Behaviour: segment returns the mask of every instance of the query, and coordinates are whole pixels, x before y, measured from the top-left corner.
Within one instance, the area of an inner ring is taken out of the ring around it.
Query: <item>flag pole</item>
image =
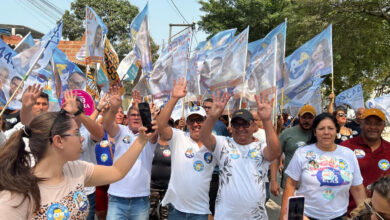
[[[231,127],[230,113],[230,109],[229,102],[231,100],[228,100],[227,105],[228,119],[228,126]],[[227,93],[227,88],[225,88],[225,92]]]
[[[243,96],[245,95],[245,83],[246,67],[246,63],[248,51],[248,42],[247,42],[245,48],[246,46],[245,53],[246,51],[245,56],[245,62],[243,72],[242,83],[243,87],[240,99],[239,108],[240,110],[241,108]],[[247,36],[247,41],[248,41],[249,30],[247,34],[246,38]],[[248,26],[247,28],[249,28]]]

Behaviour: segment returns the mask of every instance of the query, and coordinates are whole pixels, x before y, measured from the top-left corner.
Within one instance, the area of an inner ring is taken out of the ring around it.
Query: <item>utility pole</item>
[[[193,24],[169,24],[169,34],[168,45],[171,41],[171,38],[179,34],[189,27],[192,27],[190,28],[195,29],[195,22],[191,23]],[[172,27],[175,27],[173,26],[178,27],[183,27],[183,26],[187,28],[184,29],[172,36]]]

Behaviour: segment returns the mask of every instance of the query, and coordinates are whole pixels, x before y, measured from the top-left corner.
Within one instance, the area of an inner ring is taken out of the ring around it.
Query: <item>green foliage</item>
[[[201,29],[212,35],[222,30],[236,27],[241,32],[248,24],[250,28],[250,42],[263,37],[286,18],[288,19],[287,30],[286,57],[300,46],[326,28],[329,24],[333,24],[334,87],[336,94],[361,82],[366,99],[371,96],[374,91],[376,97],[390,91],[390,2],[386,0],[303,0],[296,1],[290,0],[214,0],[206,1],[200,0],[201,10],[205,12],[199,23]],[[325,81],[325,87],[328,94],[330,92],[331,84],[330,76]]]

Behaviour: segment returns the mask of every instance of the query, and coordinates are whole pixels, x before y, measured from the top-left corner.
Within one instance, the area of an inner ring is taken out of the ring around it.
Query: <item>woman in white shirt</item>
[[[288,199],[290,196],[297,195],[305,197],[305,214],[310,220],[323,219],[341,220],[346,213],[349,200],[349,191],[357,204],[361,203],[366,197],[364,188],[362,184],[363,180],[357,160],[353,152],[349,149],[335,144],[335,140],[339,127],[335,118],[330,113],[322,113],[316,117],[313,123],[312,128],[313,135],[309,145],[297,149],[286,171],[288,177],[283,197],[280,219],[283,219],[287,213]],[[300,182],[299,190],[295,190],[298,184]]]

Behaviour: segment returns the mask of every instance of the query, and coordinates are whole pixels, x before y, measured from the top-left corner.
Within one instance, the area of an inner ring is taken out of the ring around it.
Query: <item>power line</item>
[[[176,5],[173,0],[171,0],[171,1],[175,8],[178,12],[180,15],[184,20],[188,25],[189,23],[182,14]]]
[[[42,8],[44,7],[37,2],[38,1],[32,0],[28,0],[29,3],[36,8],[41,12],[46,15],[49,19],[53,19],[53,16],[55,20],[58,20],[58,17],[51,12],[50,12],[44,8]],[[56,21],[53,22],[56,23]]]
[[[61,16],[61,18],[64,12],[62,11],[56,6],[50,2],[46,0],[40,0],[43,4],[50,8],[55,12]]]
[[[25,5],[26,2],[22,1],[24,0],[19,0],[22,2],[20,2],[17,0],[18,1],[14,1],[27,11],[30,12],[30,11],[34,12],[34,13],[39,16],[32,16],[35,18],[38,20],[39,20],[40,23],[49,28],[52,28],[52,26],[45,22],[49,22],[48,21],[47,19],[42,19],[41,20],[42,16],[41,12],[38,11],[34,8],[32,8],[32,11],[29,6]]]

